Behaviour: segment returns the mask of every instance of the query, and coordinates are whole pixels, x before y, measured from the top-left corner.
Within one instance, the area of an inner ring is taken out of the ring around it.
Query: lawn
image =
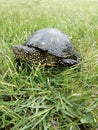
[[[0,0],[0,129],[3,130],[68,130],[97,130],[98,126],[98,1],[96,0],[32,0]],[[12,46],[16,44],[20,44],[24,43],[31,34],[37,30],[47,27],[57,28],[61,30],[68,35],[70,39],[74,45],[78,53],[81,55],[82,59],[80,64],[72,67],[62,67],[58,66],[55,68],[52,67],[48,68],[40,68],[37,64],[35,68],[32,65],[30,72],[27,71],[27,69],[23,70],[20,67],[20,71],[18,72],[16,67],[14,55],[12,51]]]

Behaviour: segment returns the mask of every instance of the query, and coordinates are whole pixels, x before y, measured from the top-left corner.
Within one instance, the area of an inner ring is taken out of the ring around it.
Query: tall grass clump
[[[98,30],[98,0],[74,0],[70,1],[66,0],[28,0],[13,0],[0,0],[0,129],[3,130],[53,130],[97,130],[98,126],[98,38],[97,34]],[[12,51],[12,46],[16,44],[20,44],[24,43],[31,33],[37,30],[46,27],[51,27],[60,29],[68,35],[74,45],[76,49],[80,54],[82,58],[80,65],[78,65],[71,67],[61,67],[61,66],[46,68],[45,67],[41,68],[38,65],[35,67],[32,66],[28,72],[28,68],[23,70],[19,67],[20,71],[18,71],[15,63],[14,55]]]

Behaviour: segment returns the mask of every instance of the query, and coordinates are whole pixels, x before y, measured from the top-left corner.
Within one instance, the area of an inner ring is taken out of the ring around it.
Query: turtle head
[[[80,53],[79,55],[77,52],[75,52],[72,57],[72,59],[77,60],[79,62],[81,59]]]
[[[77,64],[79,64],[81,59],[81,56],[77,53],[75,52],[73,55],[68,58],[62,58],[61,63],[65,65],[70,66]]]

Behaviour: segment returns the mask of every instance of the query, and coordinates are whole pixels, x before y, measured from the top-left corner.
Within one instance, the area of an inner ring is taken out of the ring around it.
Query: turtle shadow
[[[81,67],[81,64],[77,64],[72,66],[73,65],[68,65],[58,64],[54,66],[49,66],[45,65],[45,66],[33,64],[33,66],[31,63],[24,61],[19,61],[21,60],[17,58],[16,60],[15,58],[16,70],[18,72],[19,72],[23,71],[28,73],[29,75],[32,71],[33,70],[31,69],[36,70],[36,68],[38,68],[42,71],[44,71],[48,74],[51,74],[49,73],[57,75],[58,74],[62,73],[64,71],[72,69],[76,71],[80,71]]]

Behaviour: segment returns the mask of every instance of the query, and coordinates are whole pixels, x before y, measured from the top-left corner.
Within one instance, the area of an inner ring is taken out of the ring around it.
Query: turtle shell
[[[40,49],[44,51],[46,51],[50,54],[58,57],[67,57],[74,54],[74,47],[72,43],[70,41],[66,34],[65,34],[59,30],[55,28],[46,28],[39,30],[32,34],[30,38],[28,40],[24,45],[32,48],[33,47]]]

